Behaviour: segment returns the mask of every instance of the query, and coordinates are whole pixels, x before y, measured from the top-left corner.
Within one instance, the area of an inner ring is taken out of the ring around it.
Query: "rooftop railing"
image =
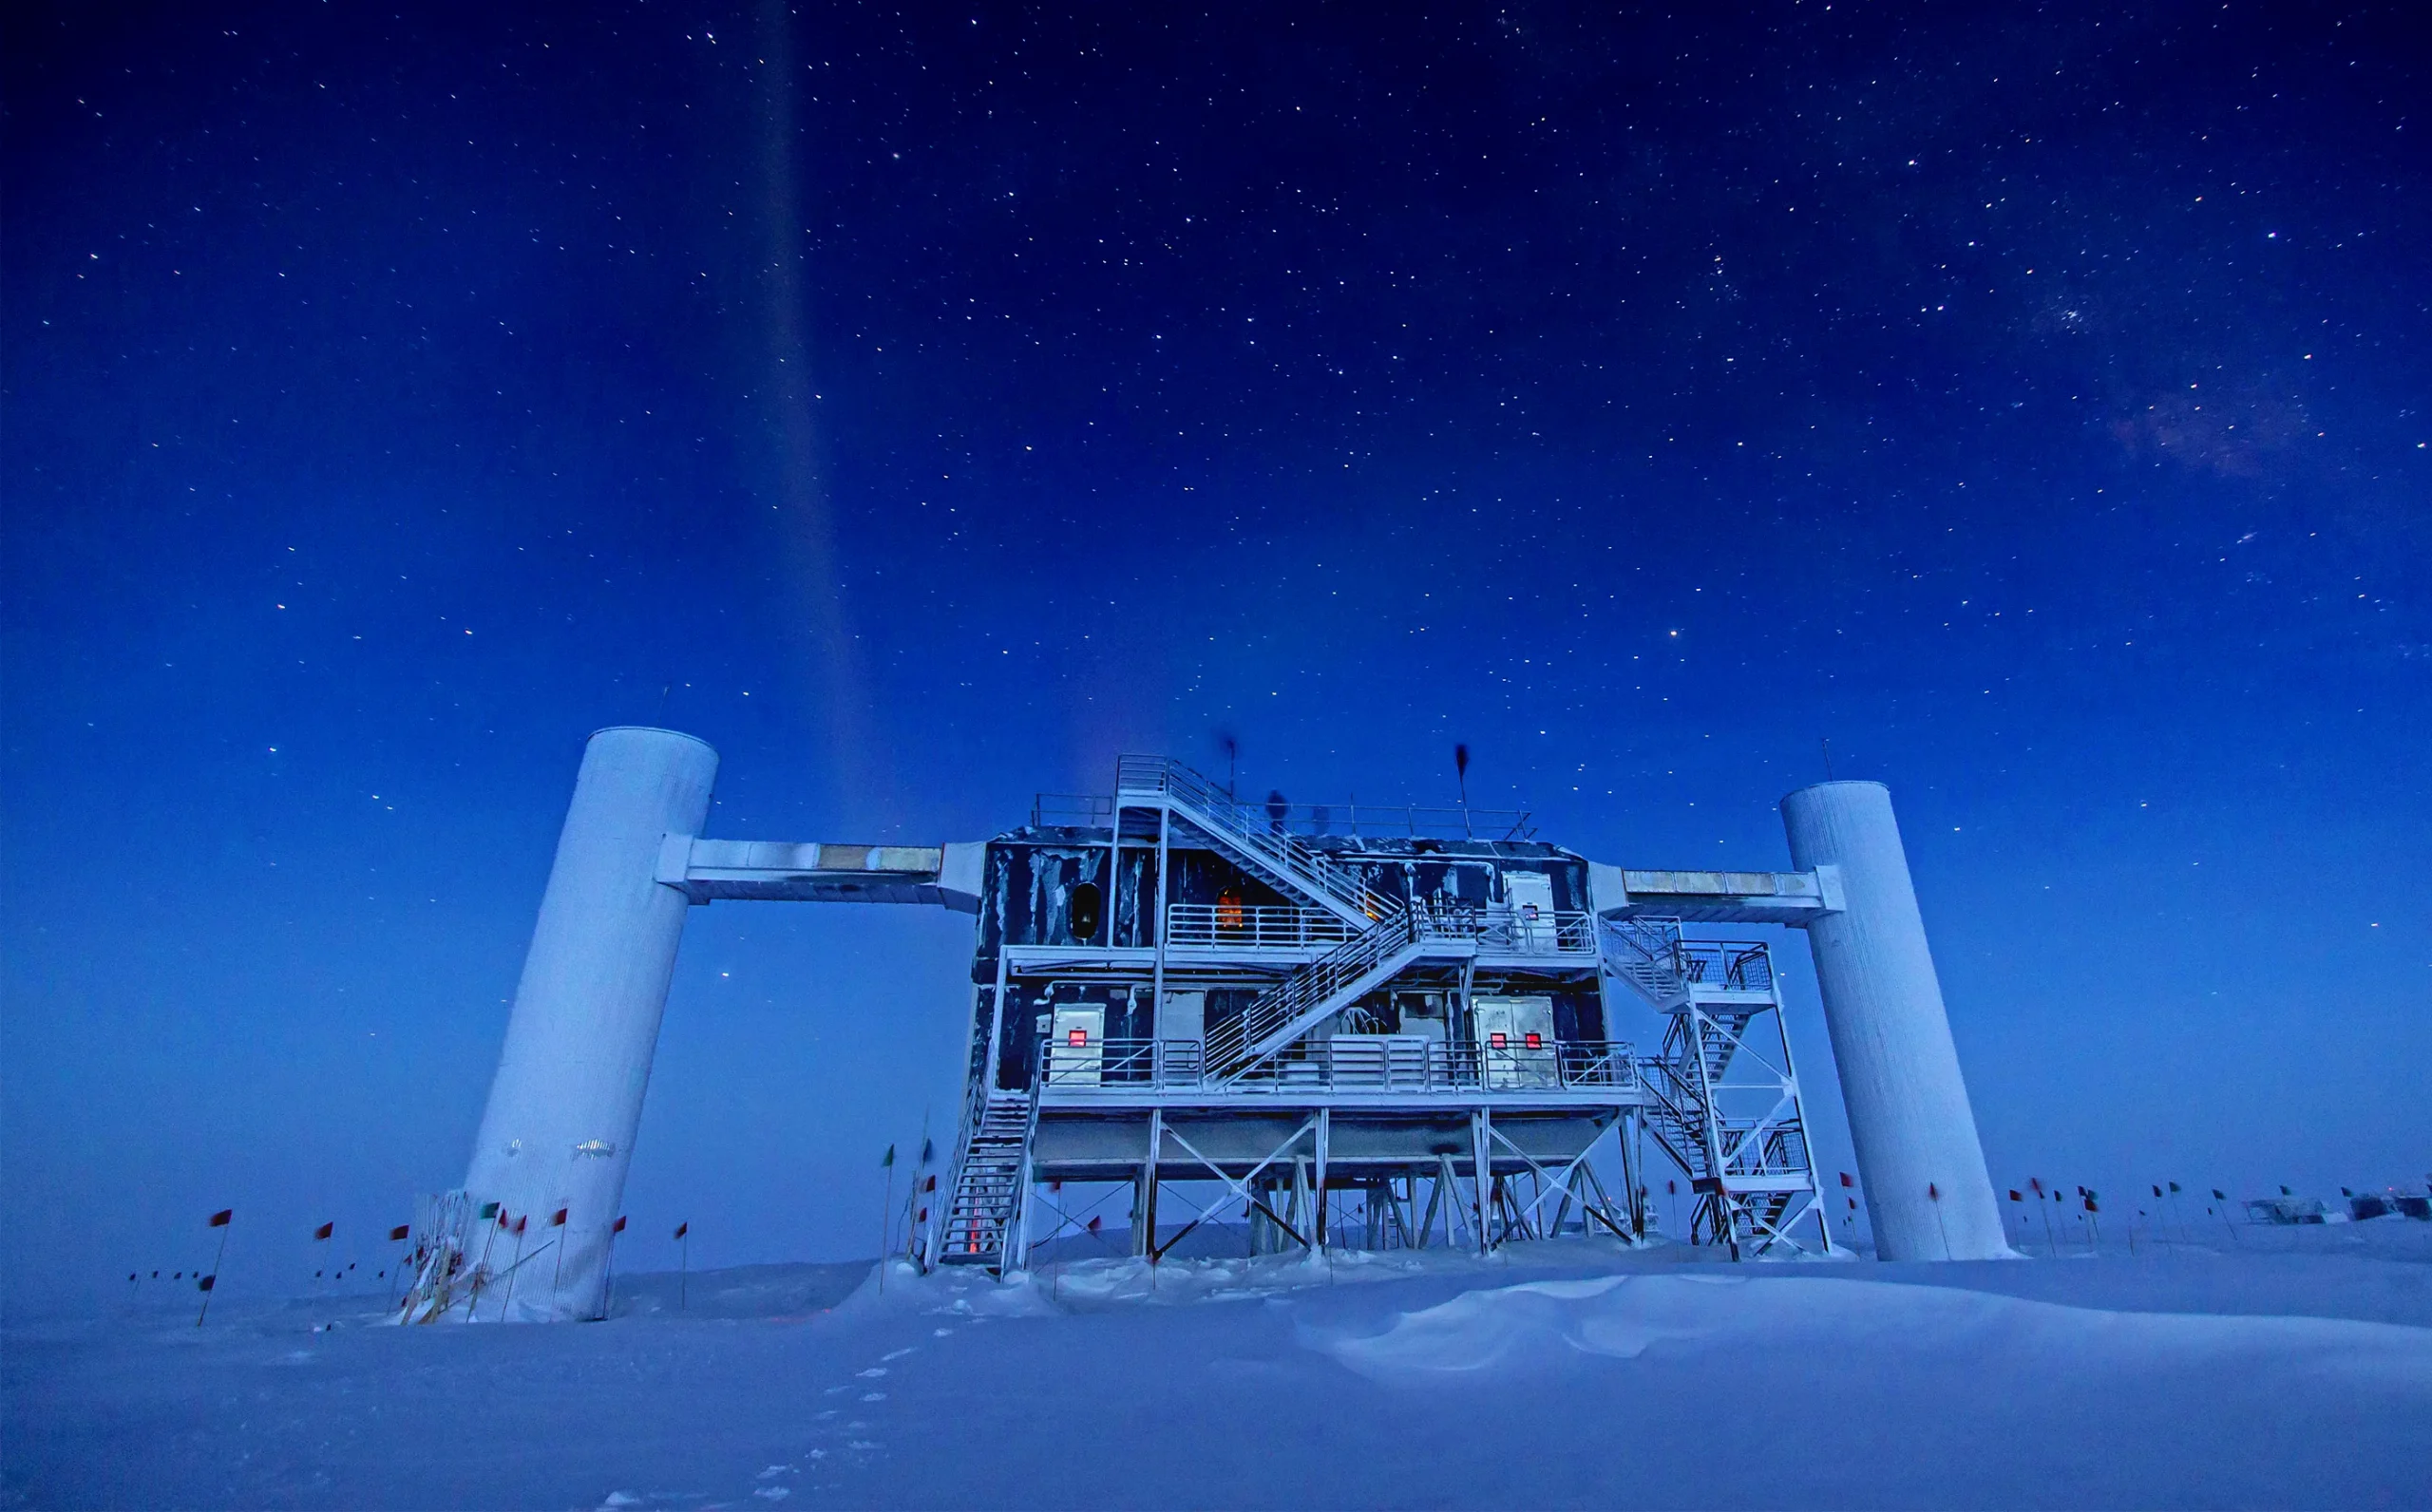
[[[1526,841],[1537,834],[1530,810],[1463,806],[1346,801],[1322,803],[1271,802],[1253,794],[1245,797],[1210,783],[1206,791],[1239,813],[1245,824],[1303,840],[1329,836],[1484,841]],[[1114,801],[1106,795],[1041,793],[1035,796],[1031,823],[1080,827],[1099,827],[1111,822]],[[1125,757],[1117,778],[1130,790],[1150,790],[1156,758]]]

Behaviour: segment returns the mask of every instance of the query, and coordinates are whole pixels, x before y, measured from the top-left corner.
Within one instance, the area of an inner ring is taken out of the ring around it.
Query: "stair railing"
[[[1257,1046],[1282,1027],[1375,968],[1380,961],[1419,937],[1415,916],[1399,912],[1371,927],[1298,971],[1244,1007],[1242,1014],[1206,1030],[1206,1064],[1230,1074],[1240,1068],[1234,1063],[1251,1055]]]
[[[1118,758],[1117,789],[1121,792],[1158,792],[1182,803],[1236,847],[1318,896],[1372,919],[1381,919],[1399,906],[1339,868],[1325,854],[1267,822],[1263,815],[1188,766],[1166,757],[1126,756]]]
[[[953,1221],[955,1205],[960,1196],[964,1172],[984,1125],[989,1083],[993,1078],[993,1068],[983,1068],[970,1081],[963,1108],[956,1159],[946,1183],[944,1200],[939,1204],[938,1219],[925,1237],[922,1268],[924,1272],[936,1269],[947,1232]]]

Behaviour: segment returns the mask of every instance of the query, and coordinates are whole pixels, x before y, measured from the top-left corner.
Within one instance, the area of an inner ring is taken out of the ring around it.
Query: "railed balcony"
[[[1250,1076],[1228,1082],[1206,1073],[1200,1041],[1193,1039],[1074,1039],[1040,1043],[1038,1088],[1043,1106],[1072,1106],[1168,1093],[1181,1098],[1260,1101],[1313,1095],[1351,1094],[1394,1098],[1472,1098],[1482,1091],[1540,1096],[1569,1093],[1594,1100],[1633,1099],[1640,1086],[1631,1045],[1615,1041],[1556,1041],[1482,1045],[1454,1043],[1417,1036],[1352,1034],[1301,1043],[1277,1055]]]
[[[1166,912],[1166,942],[1169,956],[1295,960],[1312,958],[1347,942],[1358,927],[1327,910],[1302,907],[1223,904],[1173,904]],[[1585,912],[1540,913],[1532,907],[1438,905],[1429,912],[1439,924],[1473,938],[1480,956],[1571,957],[1582,963],[1593,961],[1597,951],[1595,917]]]

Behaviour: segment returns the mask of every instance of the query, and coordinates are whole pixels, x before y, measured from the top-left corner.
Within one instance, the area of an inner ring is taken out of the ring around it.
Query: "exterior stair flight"
[[[1399,910],[1399,903],[1373,892],[1336,866],[1322,853],[1277,826],[1191,768],[1166,758],[1125,756],[1118,760],[1117,799],[1153,794],[1169,810],[1210,835],[1263,875],[1363,928]]]
[[[1759,1254],[1777,1245],[1807,1249],[1790,1231],[1802,1219],[1813,1215],[1823,1235],[1822,1191],[1814,1171],[1786,1038],[1780,1043],[1778,1065],[1748,1045],[1748,1031],[1760,1015],[1773,1012],[1779,1034],[1779,1000],[1763,947],[1719,947],[1683,941],[1675,920],[1606,921],[1599,934],[1605,974],[1629,987],[1670,1020],[1661,1055],[1642,1064],[1647,1130],[1700,1194],[1691,1234],[1724,1241],[1737,1257],[1745,1246]],[[1737,1083],[1725,1079],[1743,1049],[1757,1069]]]
[[[1420,957],[1464,954],[1474,950],[1474,934],[1423,910],[1396,909],[1393,914],[1288,976],[1246,1006],[1241,1016],[1210,1028],[1206,1038],[1206,1064],[1227,1083],[1236,1082],[1344,1007],[1396,976]]]
[[[1025,1094],[999,1094],[989,1098],[976,1122],[958,1166],[942,1230],[942,1247],[936,1259],[944,1264],[983,1265],[1001,1272],[1011,1227],[1018,1214],[1034,1116],[1033,1099]]]

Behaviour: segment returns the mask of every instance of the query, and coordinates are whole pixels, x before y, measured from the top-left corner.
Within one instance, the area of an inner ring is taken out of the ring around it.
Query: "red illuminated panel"
[[[1087,1030],[1075,1028],[1068,1031],[1068,1043],[1070,1047],[1079,1048],[1087,1045]]]
[[[1499,1031],[1495,1031],[1491,1034],[1491,1047],[1499,1049],[1507,1048],[1508,1042],[1506,1033]]]
[[[1540,1033],[1531,1031],[1526,1034],[1525,1044],[1528,1049],[1537,1049],[1542,1048],[1542,1039]]]

